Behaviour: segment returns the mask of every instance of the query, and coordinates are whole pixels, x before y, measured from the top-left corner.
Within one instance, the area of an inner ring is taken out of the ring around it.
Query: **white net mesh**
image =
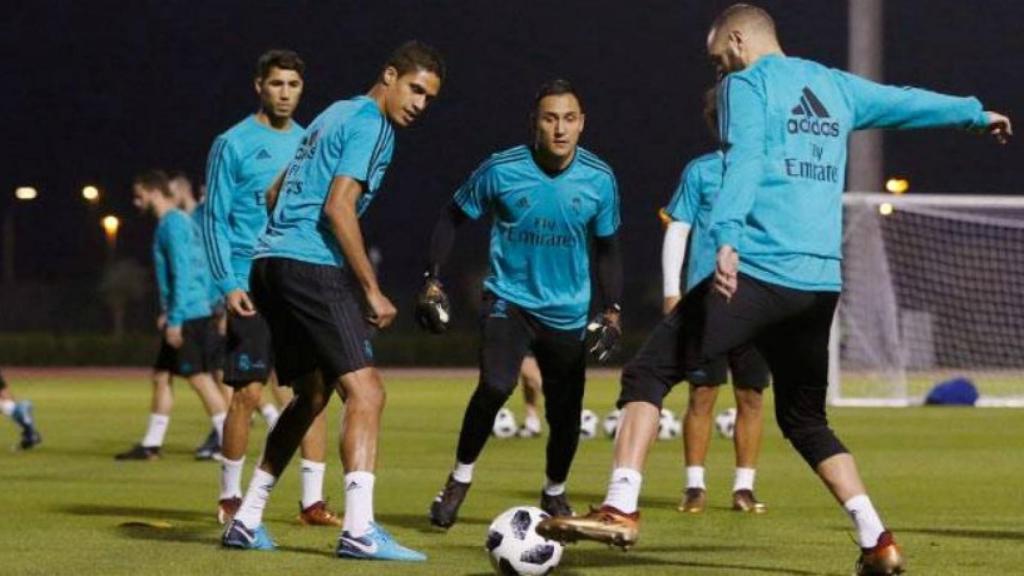
[[[971,379],[982,395],[981,405],[1024,405],[1024,200],[993,197],[848,194],[844,200],[844,288],[839,307],[839,380],[831,387],[834,404],[861,405],[909,405],[919,402],[934,384],[957,376]]]

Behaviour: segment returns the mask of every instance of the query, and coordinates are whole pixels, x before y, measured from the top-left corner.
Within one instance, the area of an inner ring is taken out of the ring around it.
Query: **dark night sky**
[[[724,2],[671,0],[535,2],[505,0],[330,2],[189,2],[178,0],[123,2],[69,0],[7,3],[0,29],[0,45],[10,72],[5,94],[10,105],[1,132],[7,159],[0,175],[1,209],[10,210],[12,188],[27,183],[40,188],[40,200],[18,209],[18,274],[40,280],[94,277],[104,258],[99,216],[112,211],[125,219],[118,253],[147,264],[152,223],[132,212],[128,190],[133,172],[150,166],[180,168],[200,177],[209,144],[216,135],[255,109],[250,77],[256,57],[270,46],[295,48],[307,61],[306,92],[296,118],[305,123],[332,101],[366,91],[389,50],[413,36],[436,45],[447,55],[450,77],[441,98],[418,126],[400,134],[392,167],[365,223],[370,237],[385,252],[384,285],[392,290],[415,283],[434,215],[469,171],[490,152],[522,142],[531,95],[541,81],[559,75],[573,80],[584,95],[589,119],[582,144],[607,160],[617,171],[623,196],[624,240],[632,295],[658,283],[660,234],[654,211],[666,201],[686,161],[709,147],[699,115],[700,94],[712,78],[703,50],[707,25]],[[886,82],[979,96],[986,105],[1018,117],[1024,85],[1023,1],[889,0],[886,9]],[[1013,194],[1024,177],[1019,143],[1000,148],[986,140],[957,132],[888,135],[886,172],[909,175],[913,191]],[[776,18],[786,52],[839,67],[846,63],[846,2],[838,0],[782,0],[762,3]],[[461,248],[465,270],[483,267],[484,232],[476,229],[463,236],[474,246]],[[100,208],[86,208],[78,193],[85,183],[97,183],[106,195]]]

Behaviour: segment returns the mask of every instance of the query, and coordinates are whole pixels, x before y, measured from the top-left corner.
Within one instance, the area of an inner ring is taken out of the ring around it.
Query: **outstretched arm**
[[[435,224],[431,237],[426,276],[434,279],[439,278],[441,269],[447,261],[455,241],[457,230],[468,218],[464,211],[455,203],[451,202],[442,209]]]

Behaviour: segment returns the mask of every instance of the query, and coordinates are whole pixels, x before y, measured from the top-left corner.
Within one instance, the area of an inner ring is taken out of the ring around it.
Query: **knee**
[[[354,388],[348,391],[346,399],[346,405],[348,409],[362,411],[379,413],[384,409],[386,402],[386,392],[382,383],[378,379],[374,379],[365,385]]]
[[[171,386],[171,377],[170,373],[166,372],[157,372],[152,375],[152,383],[155,388],[165,388]]]
[[[232,408],[251,412],[258,408],[261,397],[261,392],[258,385],[234,390],[231,399]]]
[[[763,396],[761,392],[757,390],[737,390],[735,395],[736,399],[738,414],[742,417],[743,415],[760,416],[763,408]]]
[[[628,403],[639,402],[650,404],[661,410],[663,400],[671,388],[671,383],[664,382],[655,372],[645,365],[631,360],[623,369],[621,380],[620,394],[616,404],[618,408],[624,408]]]
[[[475,394],[482,400],[489,404],[503,405],[511,395],[516,383],[515,378],[511,379],[501,376],[489,374],[484,374],[479,383]]]
[[[695,416],[704,417],[710,416],[714,408],[715,402],[717,398],[717,387],[703,386],[691,386],[688,403],[688,413]]]

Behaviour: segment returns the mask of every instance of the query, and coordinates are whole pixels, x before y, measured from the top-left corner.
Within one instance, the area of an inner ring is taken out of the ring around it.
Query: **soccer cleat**
[[[319,501],[304,509],[300,501],[299,505],[300,511],[298,519],[301,524],[309,526],[327,526],[338,527],[342,526],[342,520],[338,517],[336,513],[329,509],[325,501]]]
[[[395,541],[393,537],[382,527],[374,522],[370,522],[370,531],[359,537],[352,536],[348,531],[344,531],[337,541],[336,556],[340,558],[413,562],[421,562],[427,559],[426,555],[419,552],[405,547]]]
[[[39,444],[42,440],[41,436],[35,426],[33,414],[33,405],[29,400],[24,400],[17,403],[10,417],[22,428],[21,438],[18,444],[18,448],[22,450],[28,450]]]
[[[516,437],[521,438],[532,438],[537,437],[541,435],[541,430],[529,427],[524,424],[520,426],[516,432]]]
[[[453,476],[449,475],[444,488],[438,493],[430,507],[429,514],[430,523],[436,527],[447,529],[456,523],[458,510],[464,500],[472,483],[465,483],[455,480]]]
[[[541,491],[540,508],[545,512],[551,516],[558,516],[571,517],[576,515],[568,502],[564,492],[558,495],[549,495]]]
[[[272,551],[276,549],[276,545],[270,537],[268,533],[262,524],[251,530],[246,527],[239,520],[232,520],[222,536],[221,542],[223,547],[235,549],[249,550]]]
[[[895,543],[892,533],[886,529],[879,537],[875,546],[871,548],[862,548],[860,556],[856,564],[856,576],[887,576],[905,573],[905,561],[900,547]]]
[[[733,492],[733,501],[732,510],[737,511],[755,514],[761,514],[767,512],[767,506],[756,498],[752,490],[746,489],[742,489]]]
[[[146,447],[139,444],[137,444],[130,449],[124,452],[115,455],[115,460],[123,461],[126,460],[143,460],[147,461],[158,460],[161,456],[160,452],[161,450],[160,446],[152,447]]]
[[[217,455],[220,454],[221,448],[216,430],[211,430],[201,445],[196,448],[194,455],[195,459],[199,461],[215,460]]]
[[[678,512],[698,514],[703,512],[706,508],[707,494],[706,489],[693,487],[685,490],[681,501],[677,508]]]
[[[628,549],[637,542],[639,529],[639,512],[628,514],[607,505],[596,508],[591,507],[590,513],[581,517],[551,517],[540,522],[535,530],[542,537],[564,543],[570,543],[582,540],[591,540]]]
[[[231,497],[229,498],[224,498],[219,500],[218,506],[217,517],[219,524],[224,525],[231,522],[241,505],[242,501],[241,497]]]

